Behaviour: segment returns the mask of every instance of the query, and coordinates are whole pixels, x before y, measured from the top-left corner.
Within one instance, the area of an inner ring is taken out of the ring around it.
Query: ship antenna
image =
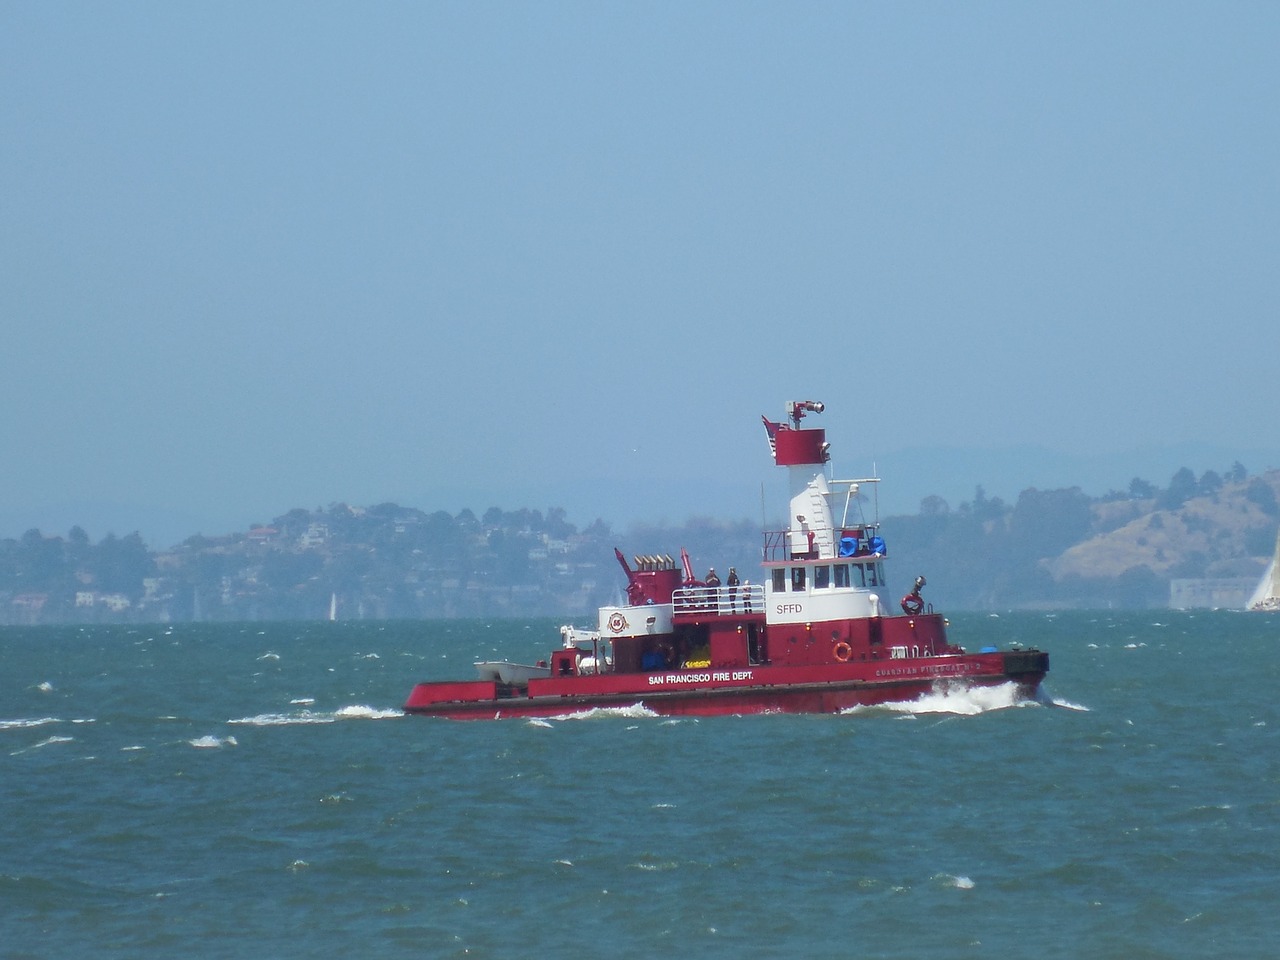
[[[878,496],[880,483],[875,483],[873,491],[873,505],[875,522],[878,529],[880,518]],[[876,462],[873,458],[873,465],[872,476],[878,478],[878,467]]]

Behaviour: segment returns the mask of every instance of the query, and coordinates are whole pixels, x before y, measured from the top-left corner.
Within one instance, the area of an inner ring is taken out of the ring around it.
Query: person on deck
[[[705,581],[706,597],[707,607],[714,611],[719,605],[719,592],[721,585],[721,581],[716,573],[714,568],[710,568]]]

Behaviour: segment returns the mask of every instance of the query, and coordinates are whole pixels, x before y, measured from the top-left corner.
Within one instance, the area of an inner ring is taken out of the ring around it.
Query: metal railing
[[[674,613],[679,614],[693,614],[735,615],[746,613],[760,613],[764,611],[764,584],[743,583],[737,586],[701,587],[684,587],[676,589],[673,593]]]

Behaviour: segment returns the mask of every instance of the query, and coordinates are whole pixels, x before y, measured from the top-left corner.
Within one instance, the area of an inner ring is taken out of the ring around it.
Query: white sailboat
[[[336,593],[332,593],[329,607],[328,616],[328,621],[336,621],[337,607]]]
[[[1275,552],[1255,591],[1248,602],[1247,609],[1253,611],[1273,611],[1280,610],[1280,555],[1280,534],[1278,534]]]

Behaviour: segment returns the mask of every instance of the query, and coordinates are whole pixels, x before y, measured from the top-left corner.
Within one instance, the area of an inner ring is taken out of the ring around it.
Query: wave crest
[[[228,724],[251,726],[274,726],[324,724],[353,719],[388,719],[402,717],[403,711],[396,709],[380,709],[365,705],[349,705],[330,712],[326,711],[304,710],[291,713],[273,713],[228,720]]]
[[[843,714],[884,711],[904,714],[913,716],[933,714],[976,715],[997,710],[1038,705],[1037,701],[1026,699],[1020,696],[1018,683],[1009,682],[991,686],[977,686],[962,684],[939,684],[932,690],[912,700],[887,702],[875,705],[861,705],[842,710]]]
[[[192,746],[199,749],[216,749],[228,746],[238,746],[237,740],[232,736],[221,738],[211,735],[205,736],[193,739],[187,742]]]
[[[654,718],[662,716],[639,702],[633,705],[613,707],[593,707],[585,709],[547,717],[546,719],[559,721],[570,720],[586,720],[604,717],[623,718]]]
[[[36,718],[5,720],[0,720],[0,730],[30,728],[49,724],[65,722],[59,718],[47,717]]]

